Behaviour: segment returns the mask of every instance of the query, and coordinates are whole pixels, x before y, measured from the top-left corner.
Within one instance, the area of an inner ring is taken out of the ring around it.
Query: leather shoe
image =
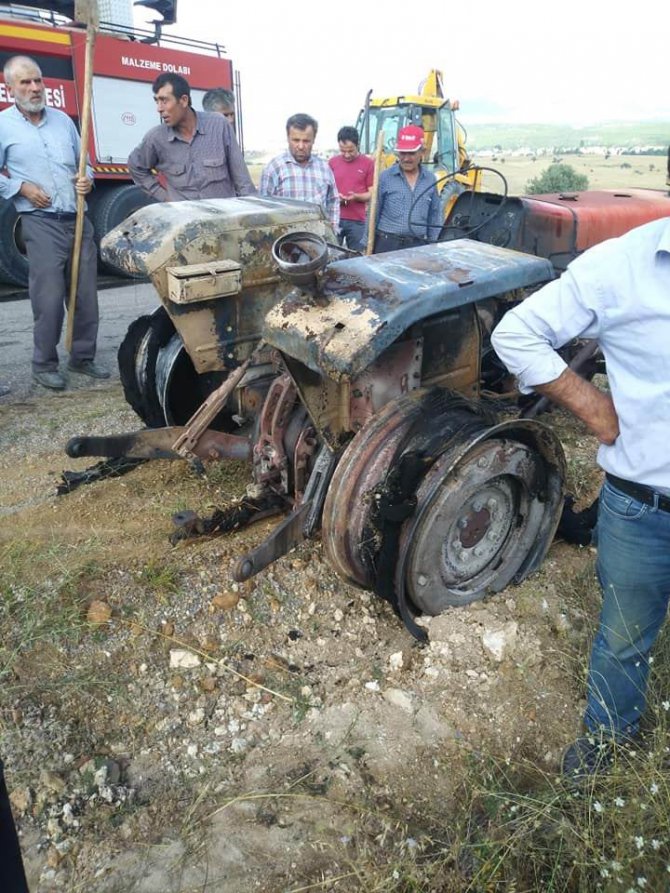
[[[94,361],[90,360],[86,360],[78,363],[70,361],[68,365],[68,369],[73,372],[91,377],[95,379],[107,379],[111,376],[109,372],[96,365]]]
[[[66,387],[66,382],[62,375],[57,371],[33,371],[33,380],[44,387],[54,390],[64,390]]]

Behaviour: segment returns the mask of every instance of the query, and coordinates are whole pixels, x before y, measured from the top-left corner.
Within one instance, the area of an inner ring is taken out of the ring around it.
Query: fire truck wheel
[[[27,288],[28,280],[28,265],[21,230],[21,222],[12,202],[0,199],[0,279],[10,284]]]
[[[100,193],[89,199],[89,212],[93,224],[96,242],[98,246],[103,236],[121,223],[129,216],[140,208],[154,202],[139,187],[129,184],[101,189]],[[121,271],[117,268],[100,260],[99,265],[101,270],[130,278],[144,278],[137,274],[131,274],[125,270]]]

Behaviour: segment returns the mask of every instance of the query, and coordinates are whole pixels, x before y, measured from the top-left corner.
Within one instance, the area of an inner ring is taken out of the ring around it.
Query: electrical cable
[[[433,181],[413,197],[408,216],[408,226],[410,233],[414,235],[413,226],[419,226],[428,229],[435,229],[436,225],[413,220],[412,215],[417,204],[427,192],[437,187],[439,182],[446,182],[467,171],[491,172],[502,180],[503,188],[502,199],[496,211],[477,226],[467,230],[464,234],[466,238],[471,238],[474,234],[497,218],[503,209],[509,193],[508,182],[502,173],[496,169],[477,165],[470,165],[467,169],[451,172],[444,172],[445,176],[438,181]],[[465,229],[462,225],[450,225],[443,222],[439,226],[440,232],[452,229]],[[471,191],[473,196],[475,191]]]

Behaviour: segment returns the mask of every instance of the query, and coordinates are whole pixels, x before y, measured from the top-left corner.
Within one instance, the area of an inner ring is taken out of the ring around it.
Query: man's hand
[[[47,208],[51,205],[51,197],[40,187],[32,183],[24,181],[18,193],[25,198],[36,208],[42,209]]]
[[[619,422],[611,395],[603,392],[571,370],[567,368],[556,380],[543,385],[537,386],[535,390],[560,405],[566,408],[584,422],[601,443],[611,446],[619,435]]]
[[[93,186],[93,181],[85,176],[83,177],[77,177],[75,180],[75,189],[78,195],[86,195],[92,190]]]

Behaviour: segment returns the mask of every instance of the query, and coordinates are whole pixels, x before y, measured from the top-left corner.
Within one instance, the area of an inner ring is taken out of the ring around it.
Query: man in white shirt
[[[621,237],[596,246],[574,261],[559,280],[552,282],[508,313],[491,336],[494,349],[518,379],[522,393],[537,391],[577,415],[599,440],[598,464],[607,472],[600,498],[597,532],[598,555],[597,572],[604,596],[600,624],[592,647],[584,722],[587,735],[573,743],[563,755],[563,772],[578,779],[605,768],[612,751],[611,743],[636,734],[645,705],[650,652],[666,615],[670,592],[670,308],[670,218],[641,226]],[[596,339],[605,357],[610,393],[603,392],[568,369],[555,350],[575,337]]]

